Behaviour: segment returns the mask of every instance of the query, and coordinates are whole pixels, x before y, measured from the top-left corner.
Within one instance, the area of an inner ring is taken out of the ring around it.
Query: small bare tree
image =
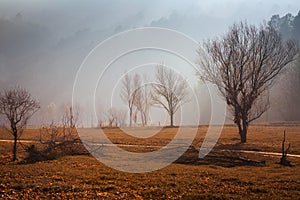
[[[13,157],[14,162],[17,158],[17,142],[26,126],[28,121],[33,114],[40,108],[39,104],[36,100],[32,98],[31,94],[27,90],[17,87],[9,90],[4,90],[4,92],[0,93],[0,113],[6,116],[9,122],[9,128],[5,128],[14,136]]]
[[[179,75],[175,73],[172,69],[168,69],[162,65],[158,66],[157,65],[156,74],[157,83],[153,84],[153,88],[152,99],[154,105],[158,105],[165,109],[168,113],[170,118],[170,127],[174,127],[174,115],[180,106],[188,100],[188,96],[187,89],[188,86],[186,81]]]
[[[106,113],[106,117],[108,121],[108,127],[114,127],[112,126],[118,127],[118,113],[117,109],[113,108],[109,108],[111,109],[108,109]]]
[[[118,127],[124,127],[126,124],[126,110],[125,110],[120,109],[116,111],[116,122],[118,123],[116,123]]]
[[[74,110],[73,106],[69,105],[70,106],[66,106],[65,111],[62,117],[62,120],[63,126],[71,128],[76,128],[76,125],[78,121],[79,115],[79,111],[78,107],[74,112]]]
[[[232,112],[234,118],[234,122],[238,127],[241,143],[246,143],[247,130],[249,123],[258,118],[269,108],[269,97],[266,93],[274,81],[276,76],[291,62],[293,61],[298,50],[297,45],[292,41],[283,42],[280,36],[276,30],[270,26],[262,25],[258,28],[254,26],[242,22],[232,26],[227,34],[221,38],[207,41],[204,45],[204,51],[198,51],[200,60],[200,78],[216,85],[221,94],[225,99]]]
[[[100,116],[99,118],[98,116],[98,127],[103,128],[105,125],[105,117]]]
[[[80,139],[77,133],[77,128],[76,130],[77,123],[79,116],[79,106],[66,105],[61,121],[61,124],[57,125],[52,122],[50,125],[41,127],[40,130],[40,142],[47,145],[46,149],[40,154],[46,156],[52,155],[56,151],[60,151],[61,154],[69,155],[72,154],[80,154],[85,152]]]
[[[285,150],[286,134],[285,129],[284,131],[282,145],[282,156],[280,160],[279,164],[286,166],[292,166],[290,161],[288,160],[287,159],[287,155],[290,149],[291,145],[290,143],[286,149]]]

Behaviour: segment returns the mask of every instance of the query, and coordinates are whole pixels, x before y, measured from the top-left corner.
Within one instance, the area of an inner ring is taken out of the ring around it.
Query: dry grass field
[[[198,158],[198,150],[205,136],[207,126],[200,126],[191,148],[174,163],[160,170],[148,173],[134,174],[117,171],[106,166],[89,155],[63,156],[53,160],[48,160],[32,163],[23,163],[22,160],[27,154],[19,144],[19,162],[10,162],[12,143],[0,141],[0,199],[300,199],[300,158],[294,157],[288,157],[294,167],[283,167],[278,164],[280,156],[241,152],[236,150],[264,151],[280,153],[283,134],[283,130],[286,130],[287,144],[291,143],[291,154],[300,154],[300,126],[292,124],[287,125],[281,124],[263,124],[249,127],[248,142],[240,145],[236,127],[232,126],[225,126],[217,144],[212,152],[202,160]],[[156,150],[169,143],[176,133],[177,128],[164,128],[157,134],[146,139],[133,137],[123,133],[120,129],[105,129],[104,131],[111,141],[117,144],[129,144],[129,146],[119,146],[129,151],[140,152]],[[37,140],[40,132],[36,129],[26,129],[21,140]],[[158,128],[151,127],[147,128],[137,128],[133,131],[137,134],[156,132]],[[0,140],[12,139],[5,131],[1,129]],[[256,161],[265,161],[265,164],[256,164],[247,160]],[[189,131],[190,127],[184,127],[184,130]],[[31,143],[23,142],[23,146]],[[144,147],[151,144],[151,148]]]

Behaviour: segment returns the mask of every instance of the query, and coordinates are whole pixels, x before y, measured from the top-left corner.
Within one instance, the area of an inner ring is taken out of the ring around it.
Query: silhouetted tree
[[[12,134],[14,138],[13,155],[13,161],[17,160],[17,142],[26,126],[28,121],[33,114],[40,108],[39,104],[36,100],[32,98],[31,94],[27,90],[18,87],[8,90],[4,90],[4,92],[0,93],[0,113],[6,116],[9,122],[9,128],[6,129]]]
[[[241,143],[245,143],[246,141],[249,123],[258,118],[269,108],[269,98],[266,93],[274,81],[276,76],[291,62],[295,59],[295,56],[298,51],[297,45],[293,41],[289,40],[283,42],[279,34],[272,26],[262,25],[258,28],[254,26],[242,22],[232,26],[227,34],[220,38],[208,41],[204,43],[204,51],[199,50],[200,78],[215,84],[231,110],[234,118],[234,122],[238,127]]]
[[[158,66],[157,65],[156,74],[157,83],[153,84],[153,88],[152,99],[154,105],[158,105],[165,109],[169,115],[170,119],[170,126],[173,127],[174,125],[174,115],[180,106],[188,100],[188,96],[187,89],[188,86],[186,81],[178,74],[175,73],[172,69],[168,69],[162,65]]]

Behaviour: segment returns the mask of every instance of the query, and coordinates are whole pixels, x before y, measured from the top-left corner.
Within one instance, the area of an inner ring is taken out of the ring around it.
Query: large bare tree
[[[238,127],[241,143],[245,143],[246,141],[249,123],[258,118],[269,108],[269,101],[268,90],[273,83],[276,77],[289,63],[293,61],[298,49],[297,45],[291,40],[284,42],[278,32],[272,27],[265,25],[258,26],[248,25],[245,21],[232,26],[227,34],[220,38],[210,40],[204,43],[204,51],[199,50],[200,78],[215,84],[231,110],[234,118],[234,122]]]
[[[158,65],[156,71],[156,84],[153,84],[153,88],[152,99],[154,105],[158,105],[165,109],[169,115],[170,119],[170,126],[173,127],[174,125],[174,115],[180,106],[188,100],[188,94],[187,89],[188,85],[186,81],[178,74],[173,70],[167,68],[162,65]]]
[[[18,87],[8,90],[4,90],[0,95],[0,113],[6,116],[9,123],[7,130],[12,134],[14,138],[13,153],[13,161],[17,160],[17,142],[26,126],[28,121],[33,114],[40,108],[39,104],[36,100],[32,98],[31,94],[27,90]]]

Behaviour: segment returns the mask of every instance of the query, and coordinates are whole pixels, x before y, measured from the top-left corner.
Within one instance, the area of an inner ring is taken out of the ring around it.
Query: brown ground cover
[[[247,150],[280,152],[283,134],[283,130],[286,130],[287,143],[291,143],[291,153],[300,155],[300,126],[279,124],[263,124],[250,127],[247,144],[239,144],[239,137],[235,126],[225,126],[214,150],[204,159],[198,159],[198,149],[206,133],[207,126],[200,126],[192,147],[179,159],[174,163],[160,170],[148,173],[133,174],[117,171],[104,165],[90,155],[62,156],[57,159],[25,164],[20,162],[10,162],[12,144],[7,142],[0,142],[0,199],[49,199],[53,198],[58,199],[299,199],[300,193],[300,158],[287,158],[292,161],[293,167],[283,167],[278,164],[280,156],[268,156],[261,154],[236,152],[241,149]],[[115,144],[133,144],[142,146],[119,146],[130,151],[141,152],[155,150],[168,143],[176,133],[177,128],[165,128],[155,135],[147,139],[135,138],[125,134],[119,129],[104,129],[105,133]],[[21,139],[28,140],[36,140],[39,135],[38,129],[27,129]],[[136,134],[142,134],[146,131],[158,131],[153,127],[148,128],[136,128]],[[26,157],[26,153],[19,144],[19,161]],[[1,129],[0,139],[12,139]],[[258,161],[265,161],[264,165],[247,162],[247,159]],[[145,149],[144,145],[151,145],[155,147]],[[185,127],[186,131],[190,131],[190,127]]]

